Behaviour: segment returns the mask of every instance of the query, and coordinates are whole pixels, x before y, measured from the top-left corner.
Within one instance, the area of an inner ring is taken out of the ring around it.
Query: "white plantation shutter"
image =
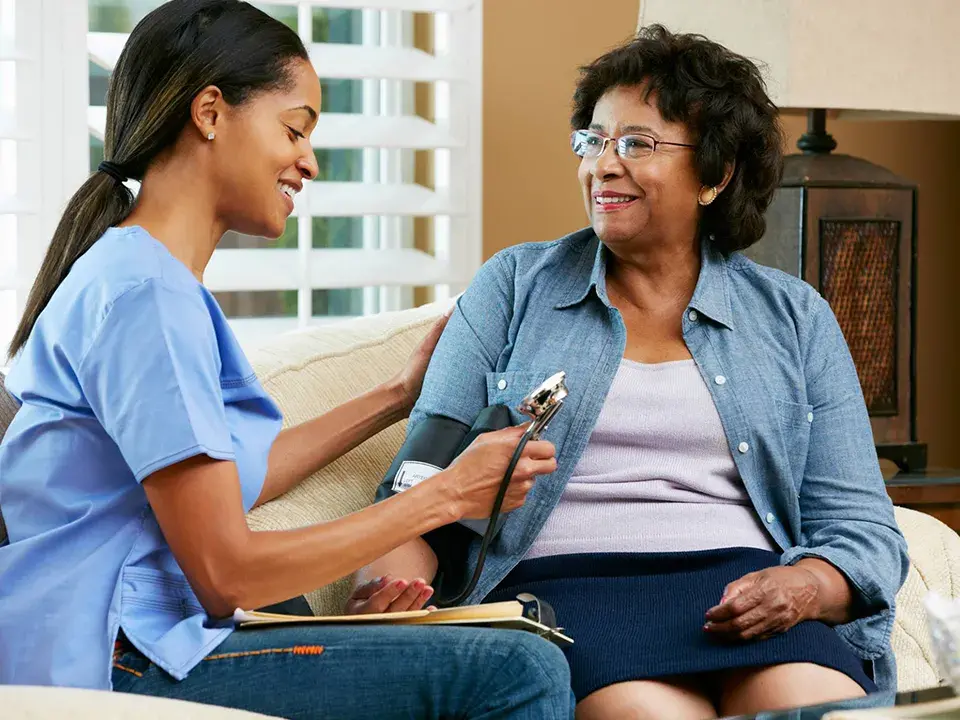
[[[332,317],[405,308],[414,304],[413,288],[428,288],[426,295],[441,299],[462,289],[481,264],[481,108],[482,0],[275,0],[253,4],[296,27],[325,86],[325,106],[312,139],[324,177],[307,184],[296,200],[294,217],[280,243],[233,238],[215,252],[205,277],[205,284],[218,295],[242,343],[255,344],[273,333],[326,321]],[[128,36],[122,32],[102,32],[93,26],[102,13],[125,10],[133,23],[160,2],[148,0],[89,0],[92,27],[86,38],[92,73],[110,73]],[[87,117],[95,167],[97,142],[102,142],[106,115],[101,98],[92,98]],[[426,28],[432,52],[414,48],[414,26]],[[422,118],[415,113],[415,92],[432,99]],[[317,29],[329,29],[329,38],[313,37]],[[415,224],[415,218],[428,218],[430,222]]]
[[[7,363],[6,350],[41,262],[48,238],[52,235],[66,201],[85,178],[87,169],[86,66],[76,60],[84,58],[87,16],[85,4],[66,0],[0,0],[0,369]]]

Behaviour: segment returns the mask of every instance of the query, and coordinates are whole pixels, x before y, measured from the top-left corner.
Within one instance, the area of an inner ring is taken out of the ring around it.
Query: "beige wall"
[[[506,246],[525,241],[554,239],[587,223],[576,180],[577,160],[569,148],[569,115],[571,96],[578,68],[633,34],[637,21],[640,0],[611,0],[597,4],[560,0],[484,0],[483,204],[484,250],[487,257]]]
[[[571,0],[486,0],[484,7],[484,256],[518,242],[552,239],[583,226],[586,221],[576,181],[576,163],[567,143],[570,99],[578,68],[632,34],[637,16],[639,0],[616,0],[603,4],[602,20],[585,21],[584,3]],[[960,284],[960,168],[955,159],[960,156],[960,122],[858,123],[831,120],[829,127],[840,144],[839,151],[863,157],[917,182],[920,188],[918,357],[919,363],[919,433],[930,445],[931,465],[960,467],[960,320],[956,316]],[[803,129],[803,119],[785,118],[789,149]]]

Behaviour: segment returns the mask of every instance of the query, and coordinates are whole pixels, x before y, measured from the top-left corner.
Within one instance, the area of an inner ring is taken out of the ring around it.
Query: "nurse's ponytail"
[[[189,121],[191,102],[205,87],[216,86],[230,105],[241,105],[256,93],[285,87],[291,81],[288,69],[294,59],[310,59],[300,37],[285,25],[241,0],[170,0],[146,16],[131,33],[111,77],[107,99],[104,161],[71,198],[51,240],[8,351],[11,358],[21,350],[45,307],[76,261],[111,227],[123,221],[134,207],[134,197],[123,181],[127,179],[141,180],[152,162],[172,147]]]

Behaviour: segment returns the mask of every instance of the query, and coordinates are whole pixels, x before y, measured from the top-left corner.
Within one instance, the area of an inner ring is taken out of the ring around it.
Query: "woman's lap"
[[[113,678],[115,691],[154,695],[242,709],[291,718],[333,717],[342,718],[516,717],[520,718],[571,717],[572,707],[567,666],[560,650],[546,641],[526,632],[454,627],[325,626],[303,625],[235,631],[182,681],[175,681],[136,651],[121,652],[114,663]]]
[[[532,593],[552,604],[559,622],[577,642],[567,652],[575,694],[579,701],[599,689],[616,683],[673,676],[702,675],[731,669],[795,663],[815,663],[844,672],[870,691],[874,689],[861,664],[832,628],[818,622],[806,622],[772,639],[748,642],[723,642],[703,631],[706,610],[717,603],[726,584],[749,572],[777,563],[776,554],[747,548],[693,553],[567,556],[543,558],[520,565],[491,596],[491,600],[505,600],[521,591]]]

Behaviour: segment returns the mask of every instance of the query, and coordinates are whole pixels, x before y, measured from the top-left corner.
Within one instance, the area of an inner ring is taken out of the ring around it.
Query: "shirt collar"
[[[708,318],[733,330],[732,314],[728,295],[727,259],[705,239],[701,244],[701,268],[697,284],[689,306]],[[583,302],[593,290],[606,307],[611,307],[605,288],[606,266],[608,251],[595,235],[584,247],[571,275],[571,279],[556,308],[566,309]]]
[[[605,305],[610,306],[605,287],[606,263],[606,255],[608,251],[595,234],[591,233],[592,236],[584,246],[576,262],[567,287],[555,309],[566,309],[574,306],[584,301],[590,292],[595,289],[598,297]]]
[[[698,280],[690,305],[701,314],[730,329],[734,329],[729,294],[728,267],[729,260],[714,247],[711,241],[704,239],[701,244],[701,268]]]

